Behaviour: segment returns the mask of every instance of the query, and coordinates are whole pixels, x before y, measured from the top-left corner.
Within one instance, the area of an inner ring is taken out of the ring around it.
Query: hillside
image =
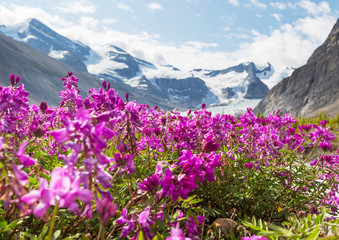
[[[321,113],[325,113],[331,117],[339,113],[339,27],[339,18],[329,35],[323,44],[315,50],[305,65],[295,70],[290,77],[284,79],[270,90],[265,98],[259,103],[255,109],[266,115],[275,110],[279,109],[284,113],[289,113],[295,116],[316,116]]]

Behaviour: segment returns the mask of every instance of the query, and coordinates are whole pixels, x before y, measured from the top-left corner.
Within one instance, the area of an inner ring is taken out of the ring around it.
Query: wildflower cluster
[[[72,223],[62,231],[63,237],[79,234],[74,232],[79,224],[87,222],[88,233],[106,239],[125,237],[136,239],[141,236],[145,239],[152,239],[156,236],[168,239],[200,239],[207,234],[206,226],[216,214],[221,217],[228,217],[225,212],[235,208],[239,217],[250,214],[269,219],[281,219],[294,212],[317,213],[322,206],[329,206],[334,214],[338,213],[338,180],[339,154],[328,154],[335,137],[326,126],[325,120],[318,125],[303,125],[296,129],[291,126],[296,121],[289,115],[281,116],[276,112],[264,118],[257,117],[250,109],[237,119],[230,115],[211,114],[205,108],[184,114],[174,111],[168,112],[129,101],[128,93],[124,102],[105,80],[101,83],[103,88],[90,90],[86,98],[81,97],[77,88],[78,80],[71,72],[63,80],[64,89],[60,93],[60,107],[49,107],[44,101],[39,106],[29,105],[24,85],[17,86],[21,78],[10,75],[10,87],[0,87],[0,197],[0,207],[3,211],[3,221],[8,222],[21,218],[33,225],[32,215],[45,221],[51,220],[48,231],[52,234],[57,214],[64,214]],[[313,148],[320,148],[323,152],[313,159]],[[211,209],[220,210],[224,212],[211,214]],[[31,234],[37,234],[34,229],[25,229]],[[266,190],[264,181],[273,186]],[[91,219],[100,223],[98,229]]]

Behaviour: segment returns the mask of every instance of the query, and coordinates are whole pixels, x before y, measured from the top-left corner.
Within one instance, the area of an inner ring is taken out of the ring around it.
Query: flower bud
[[[104,80],[102,83],[103,88],[106,90],[107,84],[108,83]]]
[[[15,82],[15,84],[18,84],[21,80],[21,76],[17,76]]]
[[[15,85],[15,75],[14,74],[10,74],[9,77],[9,79],[12,87],[13,86]]]
[[[43,101],[42,101],[40,105],[40,109],[44,114],[47,109],[47,103]]]

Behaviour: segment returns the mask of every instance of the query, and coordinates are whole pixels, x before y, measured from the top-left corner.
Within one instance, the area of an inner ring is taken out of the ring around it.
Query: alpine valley
[[[34,103],[45,101],[52,105],[57,105],[60,100],[54,97],[62,87],[60,78],[66,75],[68,71],[72,71],[80,80],[79,85],[81,92],[84,96],[91,87],[98,88],[102,80],[110,81],[112,86],[122,97],[125,92],[129,92],[131,100],[136,100],[141,103],[153,106],[157,105],[167,111],[176,108],[181,111],[198,108],[205,102],[209,110],[233,114],[244,110],[248,107],[254,107],[260,100],[264,98],[269,90],[262,80],[268,80],[274,72],[273,66],[269,63],[263,67],[258,67],[252,62],[241,63],[238,65],[219,70],[195,69],[191,71],[183,71],[176,66],[155,64],[135,57],[117,46],[110,44],[105,44],[94,51],[89,47],[81,43],[64,37],[36,19],[30,19],[19,24],[10,26],[0,25],[0,83],[5,85],[9,74],[14,73],[22,76],[25,87],[31,93],[30,100]]]

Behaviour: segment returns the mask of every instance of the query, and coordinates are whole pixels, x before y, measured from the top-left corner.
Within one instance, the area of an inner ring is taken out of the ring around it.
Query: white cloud
[[[263,16],[262,14],[256,14],[255,17],[260,18],[264,17]]]
[[[132,11],[131,7],[127,5],[119,3],[117,6],[119,9],[127,11]]]
[[[102,21],[104,25],[105,24],[113,24],[118,22],[118,20],[116,19],[111,18],[107,18]]]
[[[267,8],[266,4],[261,3],[259,0],[247,0],[251,3],[244,5],[248,7],[249,7],[253,6],[258,8],[265,9]]]
[[[243,34],[237,33],[232,33],[228,35],[225,37],[229,39],[235,38],[240,39],[250,39],[251,37],[247,34],[241,33]]]
[[[238,0],[230,0],[228,1],[231,5],[235,6],[238,6],[239,4]]]
[[[332,11],[331,10],[329,4],[326,2],[321,2],[318,4],[315,3],[309,0],[302,0],[296,4],[300,7],[306,10],[307,12],[308,13],[314,16],[328,14]]]
[[[96,28],[98,26],[99,22],[98,20],[92,17],[83,16],[80,18],[80,22],[82,26],[89,28]]]
[[[192,46],[197,49],[201,49],[211,47],[218,47],[218,44],[216,43],[207,43],[199,41],[189,41],[185,43],[185,45],[190,46]]]
[[[297,6],[297,4],[296,3],[288,2],[287,5],[289,8],[295,9]]]
[[[324,41],[324,37],[327,37],[331,30],[335,21],[335,18],[333,17],[326,16],[322,17],[316,16],[318,17],[307,17],[296,20],[295,30],[297,31],[310,41],[317,44],[321,43]]]
[[[235,19],[236,17],[229,15],[222,15],[224,16],[219,16],[219,19],[224,21],[228,23],[229,25],[234,23],[235,21]]]
[[[39,8],[21,5],[17,5],[11,4],[10,8],[6,8],[0,5],[0,24],[7,25],[12,25],[20,23],[26,20],[31,18],[35,18],[39,20],[44,22],[46,25],[51,26],[56,25],[65,27],[69,25],[70,23],[65,20],[64,18],[59,16],[60,15],[46,13],[45,11]]]
[[[230,27],[227,27],[223,28],[223,30],[228,31],[230,31]]]
[[[161,4],[153,2],[154,3],[151,3],[147,4],[147,8],[151,10],[162,10],[163,8],[163,6]]]
[[[271,7],[276,8],[282,10],[287,8],[287,4],[280,2],[271,2],[270,5]]]
[[[58,2],[57,6],[53,7],[56,9],[64,13],[74,13],[72,14],[81,13],[92,13],[96,11],[96,7],[94,4],[89,1],[85,0],[79,0],[75,1],[66,1]]]
[[[268,35],[258,33],[252,35],[255,35],[251,42],[241,44],[239,49],[233,53],[231,58],[236,58],[236,56],[241,56],[238,61],[253,61],[258,64],[265,65],[268,61],[274,66],[276,73],[270,81],[265,83],[271,87],[276,83],[280,81],[282,76],[286,71],[286,67],[299,67],[305,63],[312,53],[326,38],[336,20],[334,16],[313,17],[301,18],[290,24],[283,24],[279,29],[275,29]]]
[[[279,22],[281,22],[282,16],[283,18],[282,14],[274,13],[271,15]]]

